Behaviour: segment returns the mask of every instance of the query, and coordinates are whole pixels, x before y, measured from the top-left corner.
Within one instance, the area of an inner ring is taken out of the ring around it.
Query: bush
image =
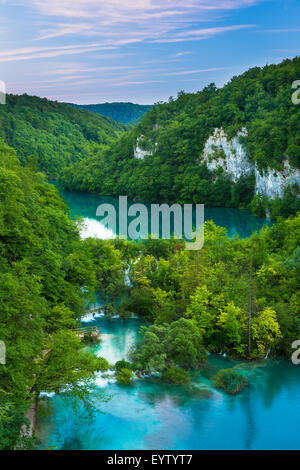
[[[222,389],[229,394],[236,394],[240,392],[244,387],[248,385],[248,381],[246,377],[241,373],[233,369],[223,369],[218,372],[214,379],[214,385],[218,388]]]
[[[165,382],[173,384],[184,384],[189,382],[190,380],[189,374],[187,371],[180,367],[172,366],[166,371],[162,374],[162,378]]]
[[[115,369],[118,373],[121,369],[127,369],[131,370],[132,368],[132,364],[129,362],[124,360],[120,360],[115,363]]]
[[[125,368],[122,368],[117,372],[116,379],[119,384],[125,385],[129,385],[132,383],[134,376],[133,372],[129,369]]]

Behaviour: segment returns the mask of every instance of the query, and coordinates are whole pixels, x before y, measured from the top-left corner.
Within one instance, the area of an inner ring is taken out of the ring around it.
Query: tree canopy
[[[279,64],[253,68],[239,76],[235,76],[228,84],[219,89],[213,84],[194,94],[182,92],[178,93],[177,99],[170,99],[168,103],[158,103],[144,115],[141,121],[134,129],[122,136],[106,151],[101,154],[70,166],[63,173],[62,182],[69,189],[73,190],[97,192],[104,195],[115,195],[126,194],[130,199],[151,202],[203,203],[208,206],[249,207],[252,200],[253,211],[265,213],[266,208],[271,208],[273,217],[280,214],[287,216],[294,214],[300,209],[299,195],[299,185],[287,188],[284,201],[278,200],[271,202],[254,199],[254,187],[255,181],[253,176],[242,177],[234,183],[220,167],[213,171],[209,171],[203,157],[204,146],[209,136],[213,135],[215,129],[222,127],[229,138],[235,137],[240,129],[247,128],[248,137],[240,137],[250,161],[255,163],[260,171],[269,167],[277,171],[283,170],[283,163],[287,156],[292,167],[299,168],[300,160],[300,107],[292,103],[292,82],[300,77],[300,57],[290,60],[288,59]],[[143,159],[134,158],[134,149],[137,145],[148,152]]]
[[[47,183],[43,174],[34,172],[30,166],[22,167],[13,149],[0,141],[0,339],[6,344],[6,365],[0,365],[0,449],[29,447],[30,443],[27,435],[20,432],[21,426],[28,424],[26,414],[32,402],[43,391],[61,391],[67,385],[76,394],[82,398],[88,393],[94,373],[98,370],[105,370],[109,367],[105,359],[99,358],[86,351],[73,330],[83,313],[86,302],[96,290],[113,292],[113,278],[117,284],[116,271],[120,271],[122,265],[118,257],[118,250],[113,247],[97,247],[98,258],[94,257],[94,246],[80,240],[77,224],[70,219],[68,208],[60,198],[54,186]],[[114,274],[108,268],[112,259],[114,267]]]
[[[6,106],[0,106],[0,137],[10,146],[16,150],[22,164],[31,164],[51,178],[57,178],[64,168],[72,163],[94,156],[101,152],[119,135],[124,132],[125,127],[109,118],[74,108],[65,104],[35,97],[25,94],[20,96],[12,95],[6,95]]]

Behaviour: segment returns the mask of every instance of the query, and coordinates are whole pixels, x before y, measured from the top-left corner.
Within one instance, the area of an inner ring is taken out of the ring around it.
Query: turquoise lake
[[[114,197],[109,197],[86,193],[72,192],[60,188],[58,184],[54,183],[69,206],[72,218],[79,216],[83,218],[84,226],[82,233],[83,238],[90,237],[109,238],[113,238],[114,234],[105,228],[100,222],[101,218],[96,216],[96,211],[98,206],[104,203],[109,203],[118,208],[118,198]],[[253,232],[258,231],[265,225],[272,225],[272,222],[266,219],[253,216],[250,211],[227,208],[221,208],[205,207],[204,213],[205,221],[209,220],[213,220],[215,224],[226,228],[229,236],[232,237],[236,234],[243,238],[250,236]],[[151,206],[146,204],[147,208]]]
[[[268,360],[251,363],[237,364],[219,355],[209,356],[207,367],[200,373],[195,374],[191,386],[170,386],[161,384],[154,378],[139,379],[131,386],[119,386],[113,378],[97,377],[96,383],[110,400],[106,402],[99,400],[95,402],[97,410],[91,420],[81,405],[75,413],[70,402],[63,394],[45,398],[41,401],[46,405],[47,413],[41,412],[38,422],[39,449],[46,449],[52,447],[59,449],[115,450],[146,449],[183,449],[187,450],[206,449],[298,449],[300,445],[300,438],[298,434],[300,411],[300,367],[283,360]],[[95,347],[95,353],[104,356],[112,363],[125,357],[126,353],[137,337],[140,322],[135,319],[112,319],[98,318],[84,325],[97,325],[101,331],[103,339],[100,346]],[[246,370],[248,375],[250,386],[237,396],[229,396],[213,388],[211,379],[219,369],[233,366]]]
[[[264,360],[251,363],[237,363],[219,355],[210,355],[205,369],[193,374],[191,386],[171,386],[160,383],[155,377],[137,379],[132,386],[119,386],[112,375],[106,376],[99,374],[95,380],[96,387],[102,391],[104,400],[90,395],[97,411],[89,418],[84,408],[78,401],[76,413],[69,398],[63,393],[56,395],[44,395],[41,401],[42,405],[39,413],[37,431],[39,448],[102,450],[163,449],[177,450],[220,449],[300,449],[300,439],[298,432],[300,413],[300,366],[296,366],[287,360]],[[105,357],[111,364],[124,358],[136,340],[141,322],[137,319],[110,319],[100,316],[89,315],[84,318],[84,326],[98,326],[102,336],[102,342],[93,348],[95,354]],[[226,226],[230,234],[238,233],[243,236],[260,229],[265,221],[252,217],[244,212],[218,208],[206,210],[206,218],[211,218],[220,225]],[[230,396],[215,389],[211,380],[218,370],[234,366],[248,375],[249,386],[236,396]],[[98,196],[69,193],[63,193],[68,202],[73,216],[78,215],[94,221],[91,203],[98,204]]]

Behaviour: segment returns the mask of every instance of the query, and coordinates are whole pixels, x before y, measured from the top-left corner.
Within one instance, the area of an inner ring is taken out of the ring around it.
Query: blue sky
[[[285,58],[300,55],[300,0],[0,0],[0,79],[6,83],[7,91],[11,93],[36,95],[57,100],[84,104],[110,101],[130,101],[143,104],[164,101],[182,89],[191,92],[199,90],[212,81],[221,86],[232,77],[253,66],[279,62]]]

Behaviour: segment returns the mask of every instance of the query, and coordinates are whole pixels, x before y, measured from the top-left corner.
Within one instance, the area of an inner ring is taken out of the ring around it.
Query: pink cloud
[[[138,32],[141,40],[148,38],[152,34],[153,38],[176,31],[185,26],[189,28],[197,16],[197,23],[213,18],[223,12],[251,6],[264,0],[187,0],[187,2],[180,0],[107,0],[103,1],[95,0],[26,0],[26,6],[30,5],[38,11],[48,22],[48,27],[41,29],[39,39],[46,39],[68,35],[77,35],[90,36],[94,35],[114,37],[116,30],[122,36]]]

